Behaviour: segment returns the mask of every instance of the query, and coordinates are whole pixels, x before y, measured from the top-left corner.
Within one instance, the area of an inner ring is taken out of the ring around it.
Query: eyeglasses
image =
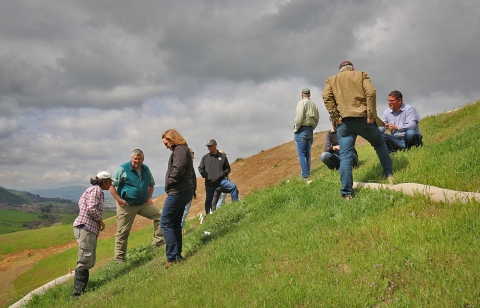
[[[212,147],[214,145],[207,145],[207,147]]]
[[[387,102],[395,102],[397,100],[395,99],[393,100],[387,99]]]

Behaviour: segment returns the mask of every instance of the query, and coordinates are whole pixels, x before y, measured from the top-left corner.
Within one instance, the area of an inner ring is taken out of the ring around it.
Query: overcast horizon
[[[118,166],[130,160],[131,150],[141,148],[158,186],[163,186],[170,151],[162,144],[161,133],[170,128],[178,129],[195,152],[195,168],[206,151],[205,142],[212,137],[218,141],[218,149],[226,150],[230,163],[292,140],[295,111],[302,88],[308,87],[320,112],[320,122],[315,132],[327,130],[331,126],[321,96],[326,78],[338,73],[338,64],[344,60],[352,61],[356,69],[368,73],[377,91],[377,111],[380,115],[387,107],[387,93],[398,89],[404,94],[404,102],[414,106],[422,118],[461,107],[480,98],[478,75],[480,67],[480,2],[472,0],[450,2],[409,0],[396,3],[381,0],[349,1],[302,0],[298,1],[227,1],[208,0],[186,1],[107,1],[0,0],[0,186],[15,190],[56,188],[74,185],[88,186],[90,178],[103,170],[113,173]]]

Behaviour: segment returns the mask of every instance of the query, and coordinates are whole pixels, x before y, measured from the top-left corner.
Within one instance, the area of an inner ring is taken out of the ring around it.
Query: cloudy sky
[[[119,165],[127,161],[133,148],[142,148],[158,185],[163,185],[169,152],[162,144],[161,135],[166,129],[175,128],[182,133],[196,153],[195,166],[206,151],[206,139],[214,138],[232,161],[292,140],[295,111],[302,88],[309,87],[320,111],[321,120],[316,132],[330,128],[321,95],[325,79],[337,73],[339,63],[347,59],[352,61],[357,69],[369,73],[377,92],[377,108],[380,113],[386,108],[387,94],[395,88],[403,92],[405,102],[414,105],[422,117],[457,108],[480,98],[479,76],[480,68],[480,2],[476,0],[443,1],[425,0],[388,1],[376,0],[349,1],[313,0],[185,0],[169,1],[81,0],[0,0],[0,186],[13,189],[54,188],[73,185],[89,186],[89,178],[102,170],[113,172]]]

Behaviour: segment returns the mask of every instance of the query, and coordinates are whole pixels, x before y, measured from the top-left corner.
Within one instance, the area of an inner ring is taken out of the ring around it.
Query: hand
[[[100,231],[103,231],[105,229],[105,225],[102,219],[100,222]]]
[[[148,198],[146,202],[147,205],[152,205],[153,203],[152,199],[150,198]]]
[[[375,118],[367,118],[367,123],[370,124],[375,122]]]
[[[121,199],[118,201],[117,200],[117,204],[122,207],[128,206],[129,205],[125,200]]]
[[[342,119],[339,119],[335,122],[336,126],[343,124],[341,123],[343,123]]]
[[[388,130],[392,131],[393,130],[398,130],[398,126],[394,124],[386,124],[385,126]]]
[[[335,151],[339,151],[340,150],[340,146],[338,145],[336,145],[331,148]]]

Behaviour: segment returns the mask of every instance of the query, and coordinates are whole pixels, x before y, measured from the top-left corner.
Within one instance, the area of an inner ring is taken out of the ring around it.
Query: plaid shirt
[[[78,204],[80,211],[78,217],[74,220],[73,226],[77,226],[84,225],[90,232],[95,233],[98,237],[100,226],[100,222],[103,217],[104,205],[103,207],[104,199],[104,191],[97,185],[88,188],[83,194],[79,200]]]

